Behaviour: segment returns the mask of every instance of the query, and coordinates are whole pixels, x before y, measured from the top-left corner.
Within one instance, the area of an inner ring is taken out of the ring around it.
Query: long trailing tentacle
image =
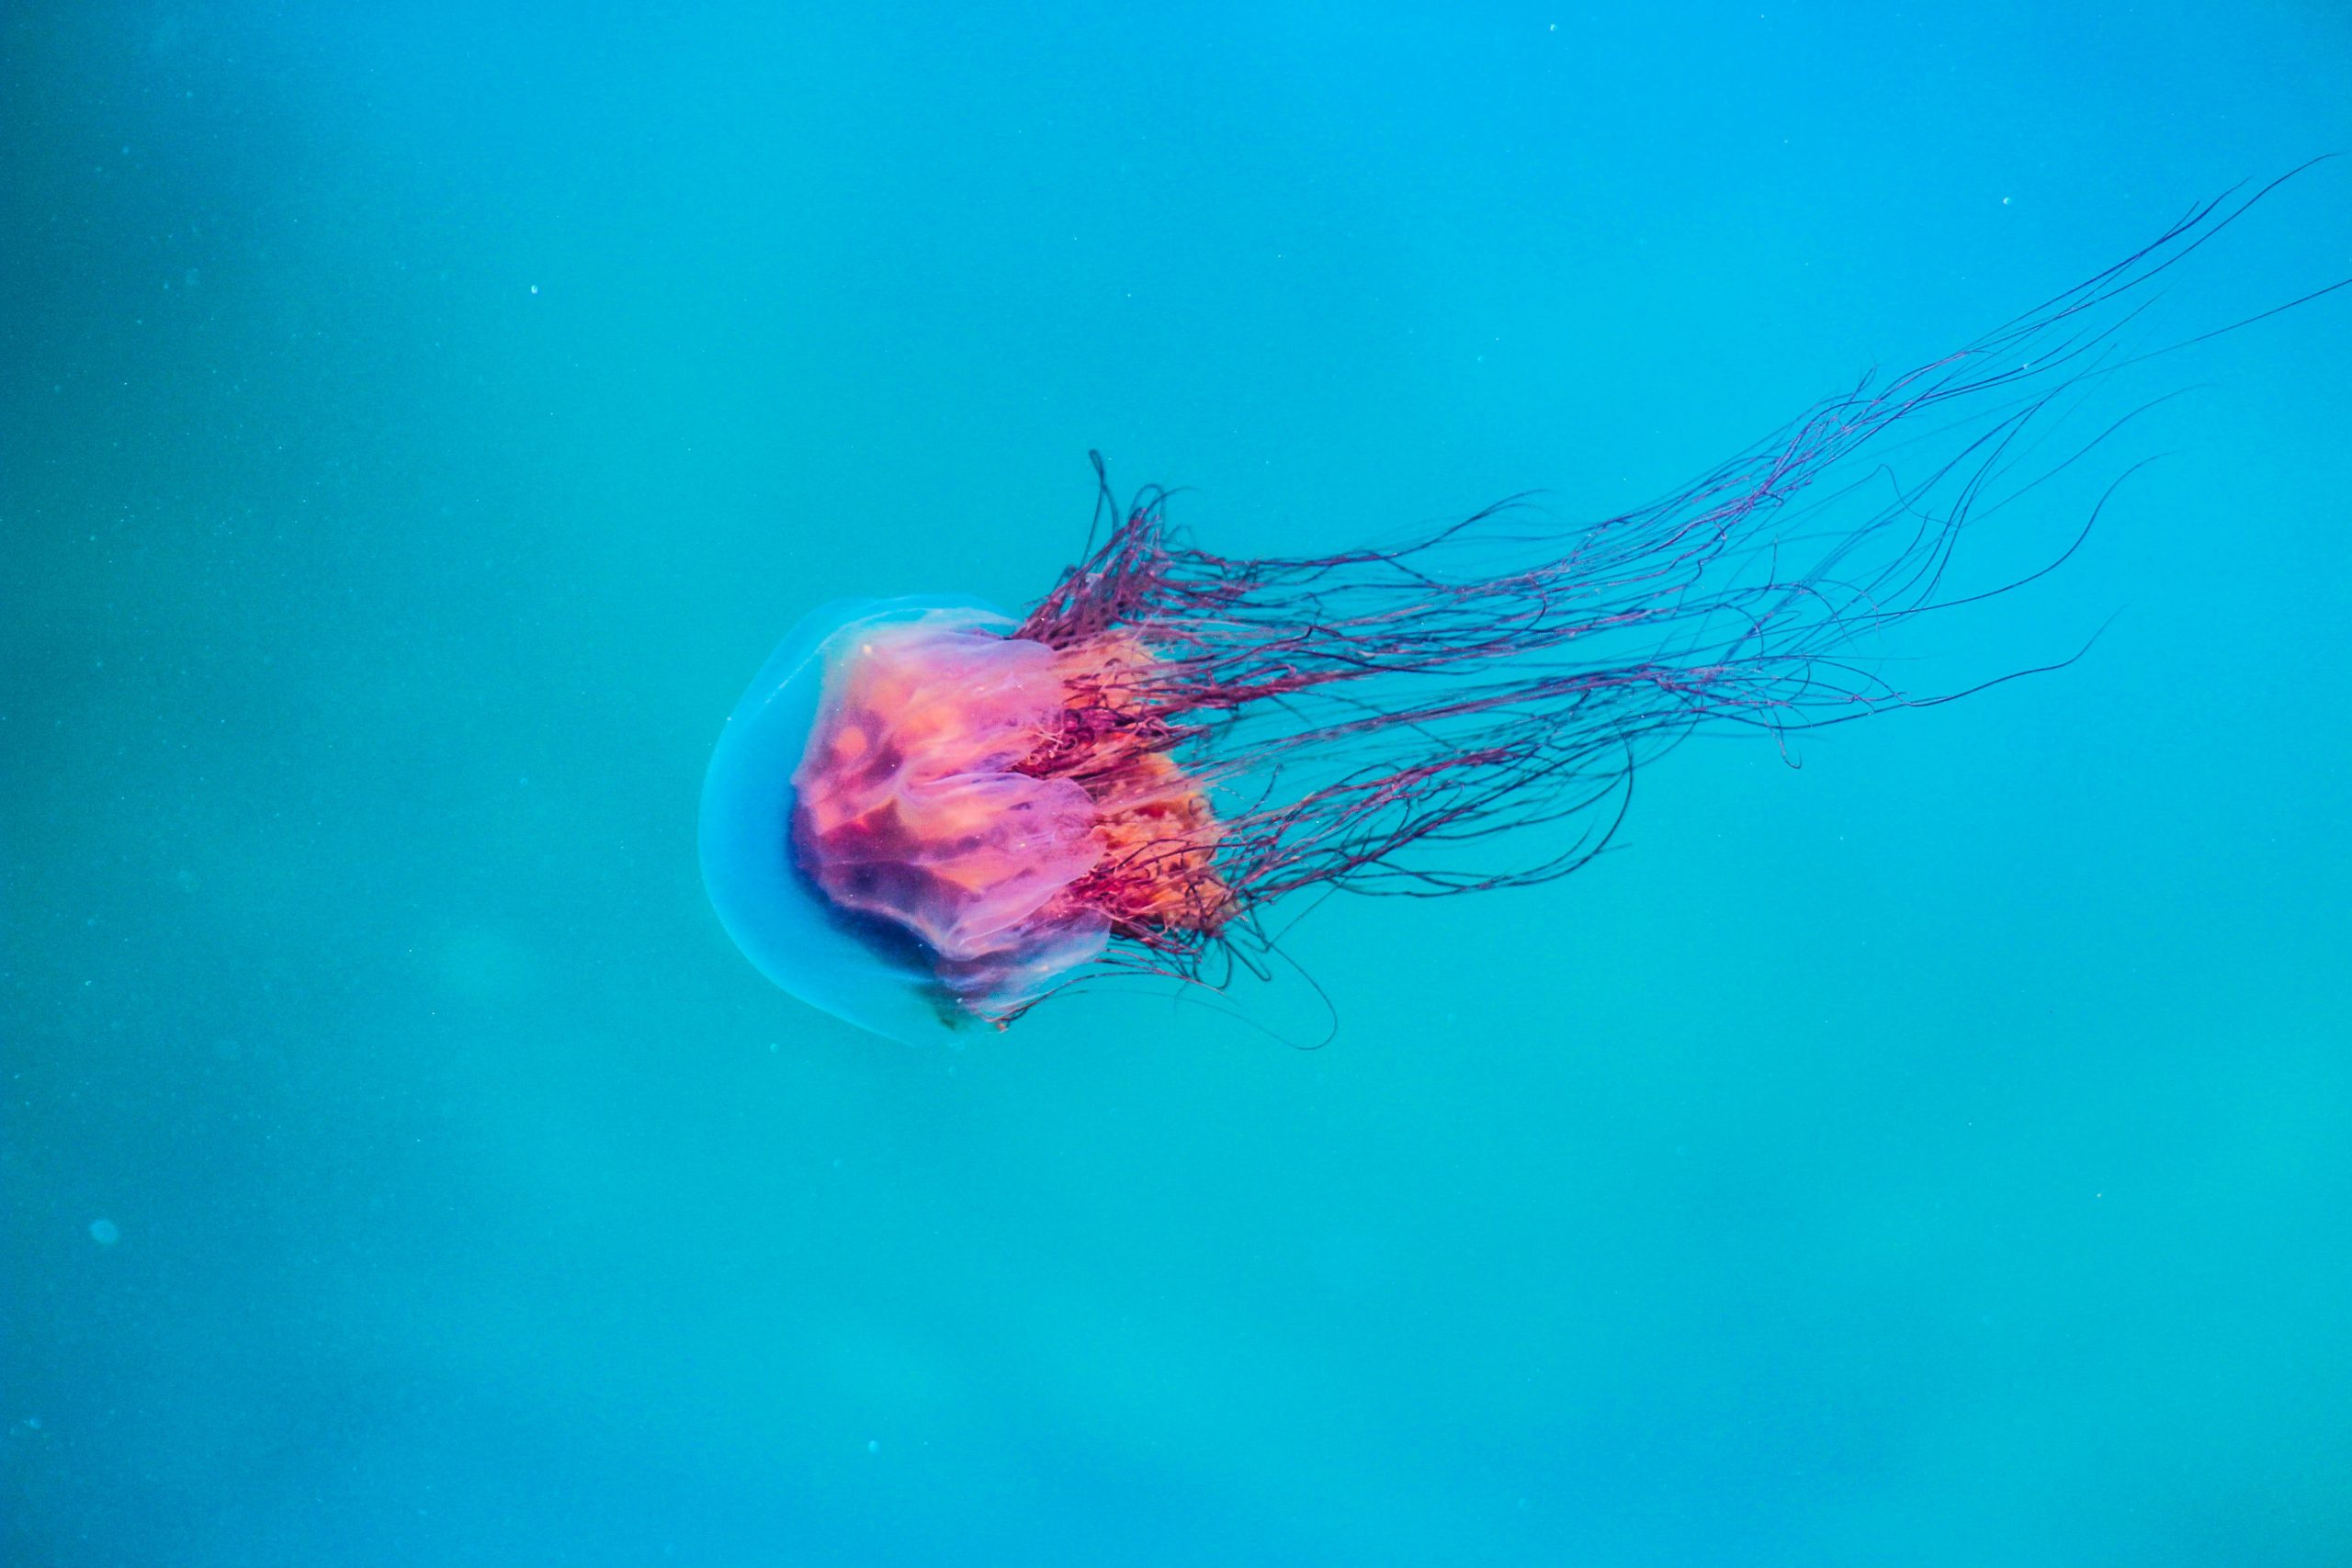
[[[1859,641],[1915,617],[1985,601],[2052,572],[2081,548],[2115,487],[2044,560],[1987,591],[1947,592],[1947,570],[1967,528],[2078,462],[2150,405],[2128,412],[2052,463],[2031,457],[2077,396],[2121,368],[2277,313],[2275,310],[2149,351],[2125,343],[2164,276],[2300,171],[2195,207],[2145,247],[1939,360],[1831,398],[1672,493],[1623,514],[1569,529],[1549,526],[1518,497],[1399,545],[1317,557],[1225,558],[1198,547],[1167,522],[1167,491],[1150,487],[1120,509],[1097,454],[1098,510],[1087,554],[1028,614],[1014,635],[1046,645],[1086,671],[1071,734],[1044,739],[1038,772],[1097,766],[1087,786],[1110,792],[1138,752],[1168,759],[1216,809],[1124,838],[1096,875],[1113,885],[1168,884],[1169,897],[1112,927],[1128,965],[1203,979],[1265,931],[1255,916],[1271,902],[1310,886],[1428,897],[1545,882],[1589,863],[1622,824],[1634,772],[1709,726],[1758,727],[1781,738],[1895,708],[1935,705],[1967,693],[1907,693],[1858,656]],[[1932,455],[1907,483],[1880,455],[1925,446]],[[1521,564],[1471,570],[1501,553]]]

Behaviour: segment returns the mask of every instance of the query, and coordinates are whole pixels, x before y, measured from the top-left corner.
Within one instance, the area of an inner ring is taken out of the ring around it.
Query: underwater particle
[[[93,1221],[88,1227],[89,1234],[94,1241],[101,1246],[112,1246],[119,1240],[120,1235],[119,1227],[110,1220],[102,1217]]]

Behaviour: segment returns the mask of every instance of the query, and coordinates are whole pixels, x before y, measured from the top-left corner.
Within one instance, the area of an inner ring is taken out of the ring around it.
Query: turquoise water
[[[2335,1564],[2352,1560],[2351,964],[2352,298],[2343,294],[2143,368],[2132,398],[2194,387],[2100,455],[2095,482],[2156,451],[2064,573],[1980,615],[1907,629],[1924,679],[2044,662],[2117,618],[2074,669],[1808,741],[1794,771],[1761,739],[1690,745],[1645,776],[1619,852],[1553,887],[1433,903],[1334,899],[1289,942],[1341,1012],[1330,1047],[1291,1051],[1198,1008],[1075,999],[956,1051],[865,1038],[772,989],[729,945],[698,885],[694,807],[717,726],[778,637],[823,599],[925,592],[1029,601],[1082,543],[1098,446],[1121,482],[1186,484],[1182,521],[1228,555],[1337,548],[1540,486],[1563,518],[1600,516],[1669,489],[1869,367],[1925,361],[2134,249],[2198,199],[2352,143],[2352,28],[2336,6],[2281,1],[2052,15],[2041,6],[1394,8],[690,9],[65,5],[7,14],[0,326],[6,1077],[0,1557],[12,1564],[820,1563]],[[2352,275],[2352,164],[2300,178],[2185,269],[2162,317],[2179,336]],[[2061,485],[1986,528],[1988,568],[2072,533],[2085,495]]]

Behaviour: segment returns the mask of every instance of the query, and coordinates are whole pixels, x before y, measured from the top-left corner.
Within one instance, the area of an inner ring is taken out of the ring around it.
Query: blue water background
[[[1290,945],[1340,1006],[1331,1047],[1294,1052],[1195,1009],[1073,1002],[956,1052],[866,1039],[769,988],[727,943],[696,882],[693,808],[716,727],[776,638],[819,600],[917,591],[1034,598],[1080,543],[1098,446],[1121,481],[1187,484],[1181,520],[1229,555],[1338,547],[1540,486],[1566,520],[1650,499],[1871,367],[1927,360],[2129,252],[2199,198],[2352,143],[2352,25],[2336,5],[1751,5],[1640,8],[15,6],[6,17],[0,299],[5,1258],[0,1258],[0,1557],[11,1564],[819,1563],[2338,1564],[2352,1560],[2352,296],[2147,367],[2140,394],[2188,386],[2090,478],[2161,450],[2064,574],[1978,616],[1916,625],[1895,649],[1929,681],[2046,660],[2121,614],[2074,670],[1809,742],[1792,771],[1764,740],[1692,745],[1645,777],[1621,852],[1555,887],[1433,904],[1335,900]],[[2197,331],[2352,273],[2352,164],[2303,178],[2186,270],[2164,319]],[[1988,524],[1974,568],[1995,575],[2074,527],[2086,491]]]

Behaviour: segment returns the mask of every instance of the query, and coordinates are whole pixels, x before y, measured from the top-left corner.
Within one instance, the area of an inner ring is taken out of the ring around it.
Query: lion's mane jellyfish
[[[1970,523],[2097,447],[2100,434],[2033,468],[2025,456],[2062,396],[2148,352],[2126,335],[2153,280],[2244,212],[2256,197],[2196,209],[2149,247],[1955,354],[1832,399],[1657,502],[1592,524],[1563,527],[1510,502],[1402,544],[1313,558],[1232,558],[1210,553],[1171,529],[1159,490],[1117,506],[1103,485],[1086,557],[1017,618],[966,599],[893,599],[827,605],[788,637],[732,715],[702,798],[701,859],[713,901],[739,945],[779,985],[858,1025],[906,1039],[982,1020],[1002,1025],[1080,976],[1135,969],[1214,986],[1269,948],[1268,908],[1309,888],[1432,896],[1544,882],[1581,866],[1610,841],[1638,770],[1695,730],[1746,725],[1777,737],[1962,694],[1905,692],[1877,673],[1857,645],[1911,618],[1988,597],[2042,574],[2074,553],[2089,520],[2032,569],[1971,593],[1945,588],[1947,565]],[[1878,454],[1895,445],[1923,462],[1900,482]]]

